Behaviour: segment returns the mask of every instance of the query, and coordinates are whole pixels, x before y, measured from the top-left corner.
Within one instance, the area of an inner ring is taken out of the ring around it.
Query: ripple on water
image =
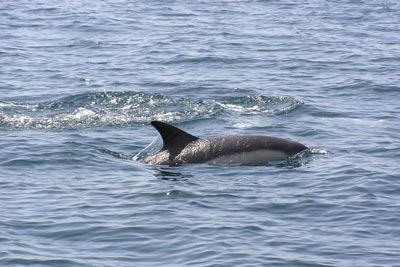
[[[83,128],[97,126],[125,126],[146,123],[152,120],[160,120],[168,122],[175,121],[184,121],[208,118],[217,116],[222,113],[227,112],[238,115],[245,114],[260,115],[264,114],[271,115],[288,113],[300,106],[302,102],[292,97],[284,96],[269,97],[265,96],[254,96],[234,97],[224,101],[217,101],[212,99],[200,100],[174,97],[158,94],[131,92],[104,92],[100,93],[91,93],[69,96],[53,101],[34,103],[0,102],[0,126],[15,128],[51,129],[66,128]]]

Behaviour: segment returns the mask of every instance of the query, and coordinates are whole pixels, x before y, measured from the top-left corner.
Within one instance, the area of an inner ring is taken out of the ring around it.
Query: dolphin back
[[[155,154],[144,159],[144,163],[159,165],[174,165],[190,163],[209,163],[213,164],[226,163],[258,163],[276,159],[284,159],[308,148],[300,143],[276,137],[264,136],[229,136],[206,139],[201,139],[171,125],[157,121],[152,121],[151,123],[161,135],[164,144],[162,149]]]

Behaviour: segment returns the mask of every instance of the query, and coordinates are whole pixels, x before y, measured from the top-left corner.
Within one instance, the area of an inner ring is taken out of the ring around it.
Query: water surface
[[[395,1],[324,1],[107,1],[98,3],[77,1],[7,1],[0,4],[0,266],[332,266],[398,266],[400,259],[400,171],[399,100],[400,94],[400,4]],[[158,135],[149,123],[154,119],[169,122],[199,137],[207,137],[231,134],[257,134],[277,136],[297,141],[330,154],[308,156],[295,165],[280,162],[263,166],[225,166],[191,165],[172,167],[147,166],[132,159]]]

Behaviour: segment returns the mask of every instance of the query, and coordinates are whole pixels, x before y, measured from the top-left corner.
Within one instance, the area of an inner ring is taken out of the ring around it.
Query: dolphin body
[[[173,126],[159,121],[152,121],[151,123],[157,130],[160,134],[163,140],[163,145],[162,149],[153,155],[147,157],[142,161],[147,164],[158,165],[177,165],[195,163],[222,164],[230,164],[228,163],[249,165],[265,163],[272,160],[285,159],[309,148],[304,145],[297,142],[286,140],[281,138],[265,136],[229,136],[206,139],[199,138]]]

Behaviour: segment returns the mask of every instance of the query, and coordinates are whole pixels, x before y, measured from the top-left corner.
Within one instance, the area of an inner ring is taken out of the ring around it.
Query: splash
[[[238,114],[252,115],[257,114],[265,114],[274,115],[279,114],[288,113],[292,111],[303,104],[301,101],[289,96],[279,96],[275,97],[259,96],[248,96],[244,97],[232,98],[227,101],[219,102],[216,103],[225,109]]]
[[[308,148],[292,156],[287,158],[286,161],[282,161],[277,164],[277,166],[289,168],[295,168],[303,166],[308,164],[313,156],[316,155],[328,155],[332,153],[328,151],[323,149],[312,148]]]
[[[61,98],[56,100],[36,103],[0,102],[0,127],[42,129],[84,128],[102,126],[116,126],[121,127],[146,123],[152,120],[161,120],[167,122],[186,121],[211,118],[227,112],[234,115],[251,114],[251,115],[264,114],[274,115],[291,112],[303,103],[291,97],[281,96],[274,97],[256,96],[233,97],[222,101],[217,101],[213,99],[201,100],[174,97],[153,93],[131,92],[101,92],[74,95]]]
[[[159,151],[162,147],[163,146],[163,142],[161,136],[162,135],[158,135],[151,143],[131,158],[134,160],[139,161],[143,159],[148,156],[152,155]]]

